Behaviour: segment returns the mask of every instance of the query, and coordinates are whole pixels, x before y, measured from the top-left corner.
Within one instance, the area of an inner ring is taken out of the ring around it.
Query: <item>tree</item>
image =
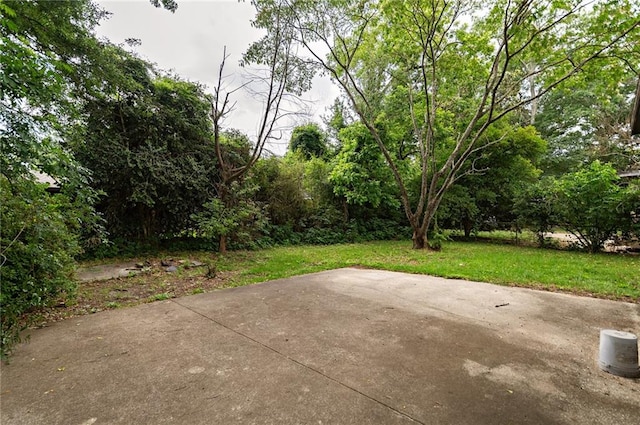
[[[245,66],[255,65],[259,68],[254,71],[251,81],[247,85],[252,85],[255,97],[261,99],[263,107],[257,128],[257,134],[253,140],[248,160],[241,164],[233,163],[225,158],[222,138],[224,119],[233,111],[235,103],[231,102],[231,95],[238,89],[226,90],[223,83],[225,62],[228,58],[225,47],[211,104],[211,118],[213,125],[213,141],[220,175],[215,185],[217,197],[227,209],[232,207],[232,184],[242,181],[261,156],[267,142],[275,137],[274,133],[283,119],[290,115],[285,105],[294,97],[310,87],[312,75],[308,62],[294,55],[294,41],[291,28],[280,11],[274,10],[265,15],[259,13],[252,25],[259,27],[269,24],[271,31],[249,47],[243,56],[241,64]],[[219,252],[225,252],[227,247],[227,234],[223,232],[219,236]]]
[[[192,217],[213,194],[210,183],[217,175],[214,150],[211,144],[212,134],[209,119],[209,102],[201,86],[172,77],[155,75],[151,65],[119,48],[113,47],[108,52],[122,71],[120,78],[111,81],[106,92],[87,103],[85,110],[88,117],[86,135],[73,146],[82,164],[93,173],[92,186],[104,194],[98,207],[107,220],[107,228],[113,237],[130,238],[145,241],[154,241],[161,237],[171,237],[190,227]]]
[[[465,166],[472,156],[490,144],[483,144],[483,135],[495,124],[526,107],[579,73],[591,62],[605,56],[615,48],[633,44],[638,37],[640,25],[638,4],[628,1],[601,1],[592,6],[589,1],[574,1],[498,0],[489,5],[464,1],[416,0],[339,1],[253,0],[258,9],[257,25],[273,32],[274,26],[268,18],[273,15],[286,16],[298,42],[320,67],[330,74],[349,100],[353,109],[374,138],[394,177],[406,216],[413,230],[413,248],[425,248],[426,233],[446,192],[465,171]],[[384,99],[393,92],[404,97],[402,114],[408,117],[416,154],[413,159],[420,171],[420,189],[416,202],[411,202],[406,180],[396,159],[375,125],[381,117]],[[526,86],[535,83],[535,89],[527,91]],[[534,63],[532,67],[523,67],[521,63]]]
[[[233,180],[225,186],[221,186],[221,168],[216,166],[216,176],[208,183],[214,191],[204,205],[204,210],[192,216],[197,224],[198,234],[208,238],[216,238],[224,243],[221,248],[224,253],[228,243],[235,242],[235,246],[246,247],[250,246],[254,237],[265,225],[264,205],[259,196],[259,188],[253,180],[249,171],[240,178]],[[238,130],[225,130],[219,134],[219,150],[223,163],[238,168],[246,167],[250,163],[253,147],[248,137]]]
[[[347,108],[344,104],[343,100],[339,97],[337,97],[332,105],[327,108],[327,115],[322,117],[327,133],[328,138],[331,146],[334,150],[339,150],[341,147],[339,139],[339,132],[348,125],[350,121],[347,116]]]
[[[636,85],[637,76],[640,72],[640,47],[636,47],[637,53],[625,55],[625,60],[620,64],[612,63],[608,66],[601,67],[595,62],[586,70],[563,86],[549,93],[541,99],[540,110],[536,118],[536,127],[548,142],[550,149],[543,162],[543,168],[546,173],[556,175],[574,171],[595,160],[611,163],[618,171],[640,166],[640,143],[632,138],[629,131],[629,113]]]
[[[503,121],[502,128],[487,132],[486,136],[498,140],[475,155],[471,156],[467,166],[467,172],[455,183],[444,197],[440,208],[445,210],[438,213],[439,223],[446,221],[451,224],[459,224],[464,230],[465,236],[469,237],[472,229],[476,229],[487,223],[500,227],[510,227],[515,224],[516,217],[513,211],[516,198],[523,188],[537,182],[541,172],[536,166],[546,149],[546,142],[542,140],[533,127],[513,128]]]
[[[557,185],[554,177],[544,177],[536,183],[526,186],[516,194],[513,211],[520,225],[526,226],[535,232],[538,240],[538,246],[543,247],[546,241],[545,237],[546,233],[552,232],[554,227],[558,226],[560,222],[558,215],[558,193],[556,189]]]
[[[95,25],[108,14],[89,0],[30,1],[0,0],[0,211],[0,268],[2,287],[0,294],[1,341],[0,354],[3,358],[19,338],[19,332],[29,319],[21,316],[71,293],[75,287],[72,277],[75,255],[92,242],[102,243],[100,220],[93,208],[97,196],[89,185],[89,172],[79,164],[70,147],[83,138],[86,123],[85,107],[88,101],[96,101],[121,73],[111,59],[109,44],[95,38]],[[61,193],[51,197],[35,177],[44,174],[61,184]],[[151,0],[169,7],[177,3],[173,0]]]
[[[0,356],[4,358],[19,339],[21,331],[30,321],[21,317],[34,309],[48,305],[60,297],[73,293],[75,285],[72,279],[74,256],[81,251],[83,231],[90,232],[98,221],[92,209],[96,195],[87,186],[87,172],[80,167],[66,147],[67,140],[74,135],[81,118],[79,114],[80,100],[91,89],[89,69],[99,58],[96,54],[99,44],[92,34],[93,28],[104,13],[89,1],[36,2],[32,1],[1,1],[0,6],[0,142],[0,270],[2,285],[0,296],[1,345]],[[47,174],[61,184],[61,193],[51,197],[35,177],[41,173]]]
[[[396,191],[392,181],[393,177],[386,164],[370,133],[365,126],[358,122],[342,129],[339,137],[342,144],[342,148],[334,160],[329,179],[335,194],[346,199],[347,204],[356,205],[366,205],[371,208],[378,208],[382,206],[390,206],[394,208],[399,206]]]
[[[272,226],[288,226],[296,230],[300,230],[300,223],[308,211],[304,187],[305,171],[305,164],[298,155],[289,155],[285,158],[276,157],[264,158],[257,162],[252,174],[251,180],[259,187],[256,200],[264,204],[268,213],[269,221]]]
[[[289,145],[289,150],[292,152],[301,152],[306,159],[310,159],[313,157],[323,157],[327,152],[327,147],[326,136],[317,124],[310,123],[305,125],[295,127],[292,133]]]
[[[86,92],[87,69],[95,58],[98,44],[90,31],[105,14],[89,1],[36,2],[4,1],[0,5],[0,33],[1,37],[0,62],[2,66],[0,116],[0,126],[3,130],[0,164],[3,173],[28,178],[34,168],[58,178],[64,177],[55,173],[56,155],[63,151],[61,145],[78,118],[77,94]],[[43,136],[48,138],[49,143],[41,143]]]

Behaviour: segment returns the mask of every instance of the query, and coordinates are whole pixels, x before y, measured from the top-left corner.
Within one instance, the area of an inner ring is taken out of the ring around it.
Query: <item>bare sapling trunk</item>
[[[251,45],[242,58],[241,65],[256,64],[260,67],[250,77],[250,81],[233,90],[226,90],[223,83],[225,63],[228,57],[225,47],[217,78],[217,82],[211,102],[211,117],[214,133],[214,146],[221,180],[217,183],[218,197],[225,209],[230,210],[234,205],[233,183],[242,181],[262,155],[265,145],[277,128],[279,122],[284,118],[296,115],[289,110],[298,98],[293,93],[300,93],[308,86],[311,77],[305,72],[303,62],[294,60],[295,56],[292,51],[293,41],[290,30],[282,14],[278,12],[270,16],[271,31],[260,40]],[[235,104],[230,101],[230,95],[246,86],[257,86],[252,91],[253,97],[262,101],[262,110],[257,127],[257,133],[253,139],[251,149],[247,160],[241,164],[232,163],[225,151],[223,136],[223,121],[234,110]],[[219,234],[219,249],[221,253],[227,252],[227,239],[232,236],[234,229],[229,228]]]

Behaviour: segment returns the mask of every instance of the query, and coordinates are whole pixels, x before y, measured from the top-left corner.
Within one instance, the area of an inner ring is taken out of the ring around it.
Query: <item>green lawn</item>
[[[224,286],[238,286],[269,280],[342,267],[355,266],[496,283],[497,284],[566,291],[587,295],[636,301],[640,300],[640,257],[606,254],[592,254],[475,242],[446,242],[441,252],[417,251],[411,249],[410,241],[386,241],[372,243],[323,246],[298,246],[251,251],[231,252],[218,259],[218,269],[222,271],[234,271],[234,278]]]

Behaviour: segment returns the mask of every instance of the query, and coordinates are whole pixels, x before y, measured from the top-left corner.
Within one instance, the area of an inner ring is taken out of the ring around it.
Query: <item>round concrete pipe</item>
[[[640,368],[638,364],[638,345],[636,335],[626,332],[608,329],[600,331],[599,368],[614,375],[630,378],[640,377]]]

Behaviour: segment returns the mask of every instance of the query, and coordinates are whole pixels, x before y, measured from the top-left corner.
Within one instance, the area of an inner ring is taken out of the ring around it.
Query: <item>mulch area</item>
[[[171,260],[151,259],[138,264],[140,270],[134,271],[128,276],[101,280],[79,282],[76,294],[60,300],[52,306],[30,313],[31,327],[44,327],[53,322],[106,310],[132,306],[140,304],[212,291],[228,285],[232,280],[234,272],[221,272],[213,270],[208,265],[187,260]],[[173,265],[177,270],[171,272],[167,271],[168,267]],[[114,275],[117,276],[117,265],[114,265]]]

